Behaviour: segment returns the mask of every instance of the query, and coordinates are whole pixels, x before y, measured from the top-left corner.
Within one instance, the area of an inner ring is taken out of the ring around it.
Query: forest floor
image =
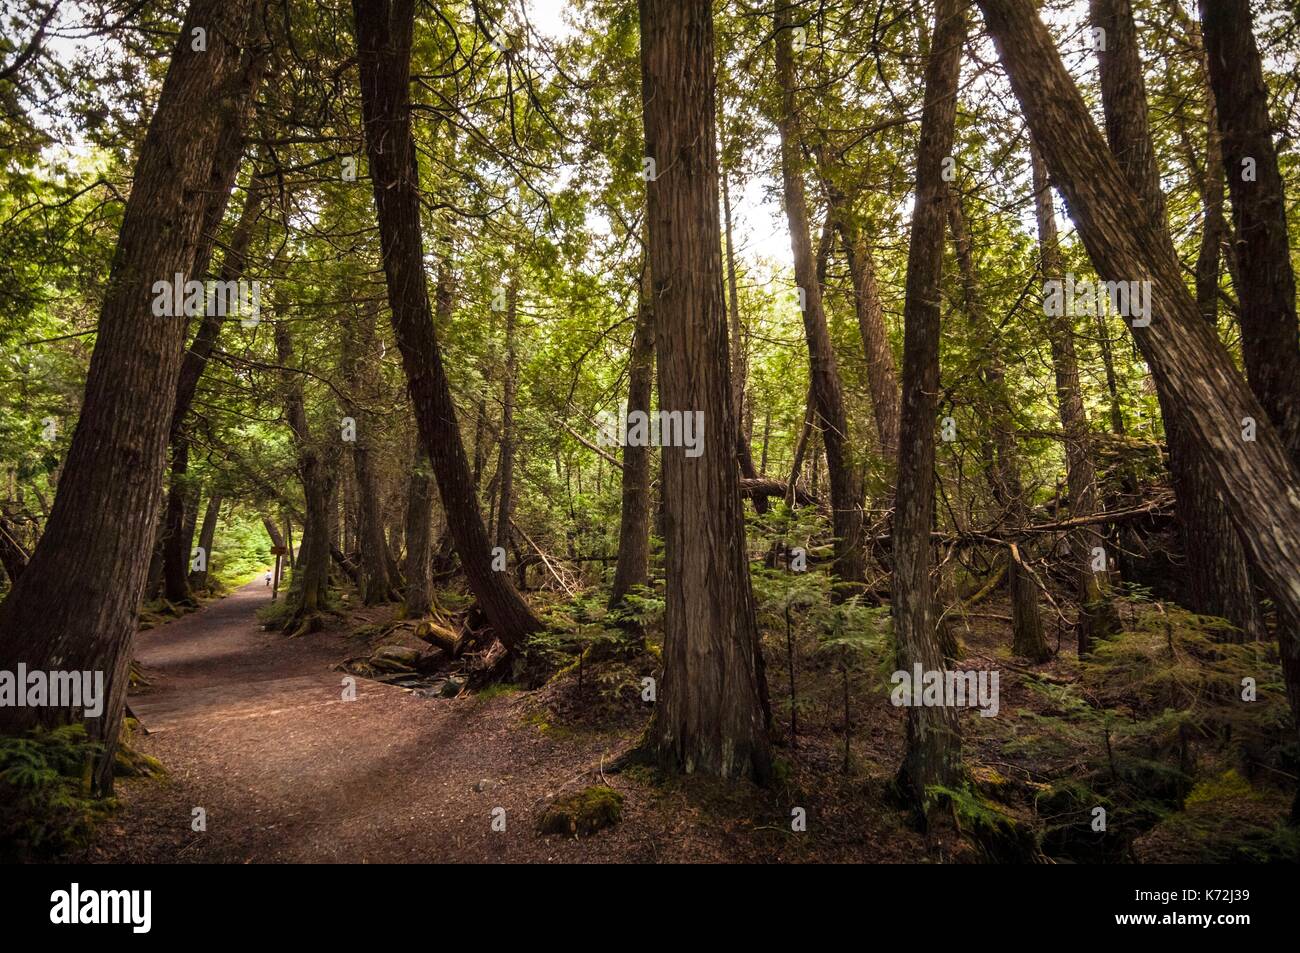
[[[1008,620],[998,599],[958,622],[963,669],[1001,670],[1000,718],[962,709],[963,754],[975,807],[923,836],[890,793],[903,750],[905,710],[862,682],[852,691],[848,757],[846,761],[842,675],[828,658],[804,651],[797,665],[799,734],[791,744],[785,654],[769,644],[768,677],[773,694],[775,779],[767,786],[672,776],[638,766],[614,775],[603,769],[637,740],[650,713],[637,686],[658,664],[652,656],[563,668],[535,691],[507,685],[440,698],[441,681],[410,689],[357,676],[355,700],[344,700],[344,665],[399,639],[395,606],[341,608],[320,632],[295,638],[263,627],[258,610],[270,605],[270,593],[259,580],[170,623],[138,633],[135,659],[142,680],[128,700],[147,733],[135,733],[133,748],[163,764],[164,776],[118,778],[118,807],[69,860],[96,862],[1018,862],[1056,859],[1154,862],[1291,856],[1299,845],[1276,831],[1290,801],[1284,791],[1247,786],[1208,748],[1200,760],[1209,784],[1196,787],[1183,813],[1176,799],[1150,813],[1151,796],[1126,785],[1108,795],[1119,835],[1095,834],[1091,822],[1095,793],[1076,804],[1072,792],[1098,772],[1102,753],[1086,750],[1095,727],[1064,724],[1064,711],[1041,686],[1077,684],[1079,665],[1067,640],[1046,663],[1031,666],[1010,657]],[[538,821],[555,798],[579,793],[592,785],[610,786],[624,798],[619,822],[582,839],[538,833]],[[1040,745],[1051,722],[1066,732],[1052,749]],[[191,829],[196,807],[205,811],[206,831]],[[806,830],[791,829],[798,807],[806,817]],[[1126,630],[1138,623],[1121,614]]]
[[[878,777],[837,779],[834,769],[797,795],[790,780],[768,789],[694,779],[675,782],[638,770],[602,778],[600,766],[638,734],[638,727],[602,731],[556,724],[546,696],[553,684],[535,692],[498,692],[455,698],[426,698],[394,686],[358,678],[356,700],[343,702],[338,662],[358,653],[358,638],[345,623],[299,639],[263,629],[255,613],[271,599],[263,584],[254,581],[202,610],[137,636],[136,659],[148,684],[129,701],[148,734],[136,736],[136,749],[160,760],[168,772],[164,779],[119,779],[120,808],[99,830],[79,860],[114,862],[202,862],[779,861],[802,860],[913,861],[934,857],[936,846],[907,828],[903,812],[881,805],[892,753],[883,753]],[[574,839],[538,834],[535,821],[550,798],[594,783],[610,784],[625,797],[621,822],[588,838]],[[806,808],[808,832],[791,832],[791,806]],[[206,832],[191,830],[194,807],[206,811]],[[506,809],[506,831],[491,829],[496,806]],[[834,766],[836,745],[832,739],[820,760]],[[881,727],[891,742],[901,741],[901,726]]]

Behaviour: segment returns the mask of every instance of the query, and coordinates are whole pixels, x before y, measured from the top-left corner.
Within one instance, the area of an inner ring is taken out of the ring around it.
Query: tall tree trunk
[[[622,448],[621,505],[617,558],[608,607],[616,616],[626,610],[626,598],[635,587],[648,584],[649,578],[649,542],[651,451],[649,447],[629,444]],[[651,263],[647,254],[643,262],[638,301],[638,313],[629,356],[628,415],[635,411],[650,412],[654,369],[655,327]]]
[[[1074,341],[1075,334],[1072,316],[1063,311],[1058,317],[1047,317],[1047,332],[1049,336],[1056,387],[1058,412],[1064,434],[1066,473],[1072,514],[1074,518],[1093,516],[1098,510],[1096,465],[1092,447],[1091,432],[1083,400]],[[1096,526],[1084,526],[1067,536],[1070,557],[1077,568],[1079,613],[1076,623],[1076,641],[1080,655],[1087,654],[1096,638],[1108,636],[1118,628],[1118,617],[1110,595],[1110,578],[1106,568],[1094,568],[1094,550],[1104,549],[1102,534]],[[1037,149],[1031,143],[1030,150],[1043,282],[1064,279],[1055,220],[1055,211],[1047,173]]]
[[[734,450],[735,420],[731,403],[717,186],[712,5],[708,0],[640,0],[642,95],[646,154],[657,160],[658,177],[648,184],[649,253],[652,264],[660,406],[664,411],[705,412],[711,439],[704,439],[700,456],[691,459],[680,446],[662,450],[666,579],[662,685],[646,739],[663,767],[676,771],[767,780],[772,769],[755,656],[758,637]]]
[[[1295,276],[1291,265],[1285,195],[1277,158],[1260,55],[1254,37],[1251,10],[1244,0],[1201,1],[1202,29],[1232,203],[1237,248],[1234,284],[1240,300],[1239,319],[1242,335],[1242,351],[1250,387],[1273,422],[1295,466],[1300,470],[1300,337],[1297,326]],[[1300,728],[1300,615],[1280,606],[1278,628],[1281,662],[1294,722]],[[1300,825],[1300,790],[1292,805],[1291,822]]]
[[[956,260],[959,267],[965,310],[978,339],[989,342],[990,352],[980,363],[987,368],[985,380],[991,396],[995,455],[991,484],[995,499],[1009,528],[1020,528],[1027,524],[1029,507],[1025,499],[1014,432],[1015,423],[1003,356],[994,327],[984,307],[975,270],[974,255],[959,193],[950,187],[948,191],[948,214]],[[1021,550],[1014,543],[1009,546],[1007,577],[1011,599],[1014,654],[1040,663],[1052,655],[1045,639],[1040,612],[1038,587],[1023,560]]]
[[[1203,318],[1212,325],[1217,324],[1223,246],[1228,233],[1224,212],[1225,196],[1225,168],[1216,105],[1209,77],[1209,67],[1199,26],[1186,12],[1177,0],[1169,4],[1177,19],[1187,28],[1187,39],[1198,55],[1200,75],[1205,92],[1206,126],[1206,149],[1200,186],[1203,209],[1203,222],[1195,269],[1196,300]]]
[[[372,370],[376,349],[374,329],[375,311],[362,304],[352,316],[342,319],[342,374],[346,389],[344,404],[345,414],[355,421],[355,438],[351,445],[355,487],[358,539],[360,555],[360,595],[364,604],[372,605],[388,601],[395,596],[394,580],[390,579],[388,546],[385,536],[381,502],[381,486],[373,457],[375,420],[366,407],[379,397],[379,384]]]
[[[1153,309],[1151,326],[1133,329],[1134,336],[1170,406],[1179,410],[1191,436],[1189,443],[1211,475],[1245,547],[1252,569],[1285,613],[1300,611],[1300,481],[1278,434],[1184,286],[1180,267],[1165,238],[1150,222],[1136,194],[1109,153],[1031,0],[977,0],[1054,183],[1063,192],[1093,263],[1104,280],[1151,280]],[[1255,440],[1243,440],[1242,418],[1256,418]]]
[[[197,505],[196,489],[188,478],[189,438],[184,426],[200,380],[226,317],[214,308],[202,315],[194,337],[183,358],[169,434],[170,450],[170,473],[162,527],[157,546],[161,547],[164,594],[169,601],[183,605],[192,602],[188,581],[192,536],[184,534],[184,516]],[[252,17],[250,43],[244,54],[244,62],[234,101],[220,131],[212,164],[201,232],[190,274],[198,280],[205,280],[244,151],[244,132],[252,116],[256,93],[265,72],[269,52],[259,15]],[[230,281],[242,278],[246,255],[260,207],[260,192],[251,181],[241,213],[231,235],[218,280]]]
[[[180,605],[193,604],[188,582],[188,566],[191,554],[192,534],[185,531],[188,514],[192,512],[197,504],[198,488],[188,476],[188,439],[182,435],[172,444],[170,461],[171,481],[164,512],[163,571],[163,595],[170,602]]]
[[[192,588],[198,590],[207,589],[212,556],[212,548],[215,536],[216,525],[219,517],[223,498],[220,493],[213,493],[206,506],[199,534],[199,545],[204,555],[204,569],[191,572],[189,581]]]
[[[941,165],[952,149],[961,54],[967,27],[962,0],[936,0],[933,41],[925,73],[925,97],[918,151],[914,208],[909,248],[904,315],[905,330],[897,487],[892,540],[893,559],[892,606],[898,669],[910,674],[918,663],[925,672],[943,672],[945,665],[936,626],[931,578],[931,529],[934,512],[935,431],[938,423],[940,306],[946,191]],[[922,812],[927,812],[932,785],[952,785],[961,772],[961,738],[956,709],[914,704],[908,708],[905,758],[899,774],[899,786]]]
[[[514,485],[515,427],[514,419],[517,387],[516,326],[518,291],[516,282],[512,277],[507,290],[505,339],[506,353],[503,387],[503,408],[498,473],[500,480],[500,494],[496,533],[496,545],[504,549],[509,549],[511,535],[510,526],[513,504]]]
[[[194,0],[185,18],[148,132],[142,143],[103,302],[80,415],[44,534],[29,564],[0,609],[0,668],[13,669],[20,660],[33,670],[104,671],[108,699],[102,716],[89,723],[89,735],[106,746],[95,771],[96,787],[108,791],[124,703],[133,630],[153,546],[168,432],[184,337],[184,318],[152,315],[155,282],[189,274],[200,232],[216,144],[237,85],[253,0]],[[46,707],[0,707],[0,732],[18,734],[34,724],[54,724],[78,717],[77,712]],[[199,25],[208,29],[206,51],[193,50],[190,31]]]
[[[810,373],[827,459],[835,538],[835,573],[843,582],[856,583],[865,580],[865,550],[863,544],[863,485],[861,468],[854,459],[835,354],[826,321],[816,259],[811,244],[800,143],[792,37],[793,29],[789,8],[783,5],[775,13],[775,51],[777,79],[782,91],[779,122],[785,211],[790,231],[795,270],[809,352]]]
[[[417,158],[410,126],[409,94],[410,58],[414,17],[414,0],[353,0],[365,129],[391,315],[422,439],[432,464],[449,528],[471,588],[497,636],[508,650],[518,649],[528,634],[542,626],[512,585],[507,574],[492,571],[491,546],[482,519],[431,314],[424,274]]]
[[[814,394],[810,385],[805,401],[805,409],[799,435],[796,441],[787,488],[786,502],[787,506],[793,507],[798,499],[797,489],[815,426],[814,421],[816,415]]]
[[[730,365],[733,406],[737,423],[736,452],[741,475],[748,480],[757,476],[750,443],[743,425],[747,368],[745,354],[745,337],[739,311],[738,284],[728,176],[724,172],[721,177],[723,199],[727,281],[727,302],[729,314],[730,348]],[[766,513],[768,504],[765,497],[756,496],[752,499],[756,513]]]
[[[1206,468],[1198,462],[1191,436],[1181,419],[1180,408],[1171,405],[1167,392],[1158,391],[1165,428],[1178,515],[1183,534],[1189,608],[1199,613],[1224,617],[1251,640],[1262,635],[1262,623],[1240,542]],[[1165,243],[1170,257],[1176,255],[1165,226],[1163,194],[1149,128],[1145,86],[1130,0],[1091,0],[1093,24],[1106,30],[1106,47],[1099,55],[1103,108],[1111,151],[1142,204],[1154,233]]]
[[[1239,275],[1235,284],[1240,303],[1243,357],[1250,385],[1281,436],[1295,464],[1300,467],[1300,332],[1297,324],[1295,279],[1291,264],[1284,187],[1279,168],[1260,56],[1253,33],[1252,15],[1247,0],[1201,0],[1202,29],[1232,203]]]
[[[837,223],[853,285],[854,302],[866,363],[868,382],[882,455],[891,464],[897,460],[900,404],[900,389],[895,361],[884,320],[884,313],[876,281],[873,256],[860,227],[853,218],[846,202],[837,213]]]
[[[329,583],[330,547],[330,499],[333,481],[331,470],[311,436],[305,408],[301,375],[291,367],[295,351],[287,324],[277,323],[275,330],[275,342],[278,360],[283,369],[281,375],[285,412],[297,456],[299,476],[304,489],[305,509],[301,540],[287,601],[292,610],[285,627],[300,632],[317,630],[320,623],[317,613],[325,607]],[[288,546],[292,549],[291,527]]]
[[[431,612],[435,604],[433,574],[434,552],[432,518],[435,486],[430,462],[417,434],[415,438],[414,457],[408,488],[405,531],[406,551],[403,569],[404,583],[404,612],[407,617],[423,616]],[[449,235],[444,234],[440,241],[442,256],[439,260],[435,290],[435,322],[437,327],[445,329],[449,326],[454,308],[455,284],[450,259],[452,243]]]
[[[420,617],[428,614],[433,607],[432,550],[432,517],[434,488],[427,455],[417,441],[416,456],[411,469],[408,487],[405,529],[406,545],[403,573],[405,579],[404,612],[407,617]]]

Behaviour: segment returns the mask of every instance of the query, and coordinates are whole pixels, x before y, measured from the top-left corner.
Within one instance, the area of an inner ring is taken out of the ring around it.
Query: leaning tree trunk
[[[1238,275],[1235,284],[1240,303],[1243,357],[1250,385],[1281,436],[1295,464],[1300,467],[1300,332],[1297,325],[1295,280],[1290,257],[1285,195],[1268,108],[1268,98],[1248,0],[1201,0],[1202,28],[1229,186],[1238,252]]]
[[[154,115],[142,143],[101,310],[80,415],[44,535],[20,579],[0,608],[0,668],[12,669],[20,660],[31,669],[104,671],[108,699],[103,715],[89,724],[90,735],[105,745],[95,773],[96,787],[111,790],[113,762],[124,704],[134,625],[152,549],[171,412],[180,368],[185,318],[152,315],[155,282],[189,274],[200,235],[207,188],[218,138],[237,86],[253,0],[194,0],[183,22]],[[76,712],[48,707],[0,707],[0,731],[16,734],[35,724],[54,724],[78,717]],[[203,25],[207,31],[206,51],[193,50],[190,31]]]
[[[431,522],[435,489],[430,462],[417,434],[415,439],[414,456],[408,487],[405,529],[406,551],[403,568],[404,586],[404,614],[409,617],[427,616],[435,606],[433,577],[434,549]],[[448,328],[454,308],[455,285],[449,258],[452,246],[449,236],[444,235],[440,243],[444,255],[438,265],[435,293],[435,319],[437,328]]]
[[[1150,327],[1133,328],[1134,339],[1152,369],[1158,388],[1168,393],[1168,405],[1179,410],[1190,434],[1189,444],[1212,477],[1244,545],[1252,568],[1284,613],[1300,614],[1300,476],[1290,462],[1284,443],[1183,284],[1181,270],[1165,236],[1153,226],[1135,193],[1106,147],[1031,0],[978,0],[1006,71],[1055,185],[1063,192],[1092,261],[1104,280],[1151,280],[1153,311]],[[1242,419],[1255,419],[1254,441],[1244,437]]]
[[[915,199],[909,248],[904,315],[905,329],[897,488],[892,538],[893,560],[892,602],[897,668],[910,674],[917,663],[926,672],[943,672],[945,665],[936,626],[931,578],[931,527],[934,511],[935,436],[939,386],[940,289],[943,256],[946,185],[942,178],[942,160],[950,154],[953,140],[961,51],[967,32],[962,0],[936,0],[933,42],[925,73],[925,98],[917,157]],[[912,705],[907,712],[906,751],[898,783],[917,808],[926,813],[934,785],[952,786],[961,774],[961,737],[955,708]]]
[[[1183,535],[1187,575],[1187,606],[1197,613],[1224,617],[1249,639],[1261,637],[1263,629],[1242,547],[1208,471],[1198,461],[1179,408],[1171,405],[1167,392],[1158,392],[1165,427],[1178,516]],[[1120,168],[1140,199],[1153,230],[1165,241],[1170,256],[1174,254],[1164,219],[1164,199],[1149,129],[1146,95],[1135,25],[1129,0],[1092,0],[1092,22],[1106,31],[1107,45],[1099,55],[1102,96],[1108,142]]]
[[[683,447],[662,448],[666,579],[662,684],[646,740],[662,766],[670,770],[765,780],[771,775],[771,759],[754,653],[758,639],[734,449],[735,424],[730,391],[717,187],[712,6],[709,0],[640,0],[643,117],[646,155],[655,159],[659,176],[648,183],[648,231],[654,293],[660,406],[664,411],[705,412],[708,431],[699,457],[688,458]]]
[[[168,490],[161,536],[156,545],[161,546],[164,593],[169,601],[183,604],[191,602],[188,581],[192,536],[182,532],[186,512],[196,504],[195,491],[188,476],[189,436],[184,426],[200,380],[226,317],[213,310],[204,314],[183,359],[169,437],[171,451]],[[250,43],[245,52],[234,100],[219,134],[210,173],[202,226],[190,274],[201,281],[205,279],[245,148],[245,130],[253,116],[256,94],[265,73],[270,51],[263,29],[263,15],[259,12],[250,22]],[[250,182],[241,214],[228,243],[219,278],[223,282],[242,278],[247,250],[260,206],[260,192],[255,179]]]
[[[1083,400],[1074,341],[1075,333],[1072,316],[1063,310],[1060,315],[1046,318],[1056,385],[1058,413],[1064,434],[1066,474],[1072,517],[1091,517],[1098,511],[1096,469],[1089,424]],[[1081,608],[1074,628],[1079,655],[1087,654],[1095,639],[1112,634],[1118,627],[1118,615],[1110,596],[1110,577],[1106,567],[1094,567],[1093,552],[1100,548],[1104,553],[1103,538],[1097,526],[1083,526],[1067,536],[1068,551],[1077,571],[1077,597]],[[1031,143],[1030,147],[1033,185],[1043,281],[1064,280],[1055,220],[1055,211],[1047,174],[1037,150]]]
[[[863,544],[863,486],[861,469],[854,459],[836,358],[827,326],[816,259],[811,245],[797,111],[793,49],[793,26],[788,8],[782,5],[775,15],[775,50],[777,79],[782,91],[779,121],[785,211],[791,236],[796,281],[809,352],[810,374],[827,460],[835,541],[835,573],[843,582],[858,583],[865,579],[865,550]]]
[[[449,529],[471,588],[491,626],[506,649],[517,649],[529,633],[539,629],[541,624],[512,585],[507,574],[492,571],[491,546],[480,511],[437,338],[425,282],[417,158],[410,125],[409,90],[411,45],[414,20],[414,0],[353,0],[364,123],[391,315],[422,439],[432,464]]]

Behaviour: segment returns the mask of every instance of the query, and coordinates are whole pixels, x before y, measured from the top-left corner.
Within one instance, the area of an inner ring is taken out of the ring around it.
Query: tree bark
[[[712,6],[709,0],[640,0],[643,113],[646,154],[656,159],[658,174],[648,185],[649,252],[652,266],[660,406],[665,411],[705,412],[711,439],[704,439],[701,456],[689,459],[681,447],[662,448],[666,578],[662,685],[646,739],[664,769],[729,777],[750,776],[765,782],[772,769],[755,656],[757,632],[734,450],[735,419],[731,399],[718,206]]]
[[[1284,186],[1278,164],[1260,55],[1254,37],[1251,10],[1244,0],[1201,1],[1202,32],[1232,204],[1237,251],[1234,284],[1238,294],[1243,358],[1250,387],[1273,422],[1293,464],[1300,470],[1300,337],[1297,325],[1295,278],[1291,262]],[[1300,615],[1281,606],[1277,626],[1283,671],[1294,722],[1300,727]],[[1300,824],[1300,795],[1298,791],[1292,806],[1291,823]],[[1207,175],[1220,175],[1207,159]],[[1253,165],[1254,176],[1248,175],[1247,165]]]
[[[448,525],[471,589],[497,636],[509,651],[542,626],[506,576],[491,569],[491,548],[480,511],[435,330],[424,276],[417,158],[410,126],[409,96],[410,58],[414,16],[414,0],[353,0],[364,122],[391,315],[422,439],[433,468]]]
[[[25,569],[29,559],[29,555],[19,539],[19,535],[13,523],[0,513],[0,563],[9,578],[10,586],[14,586]]]
[[[1083,400],[1074,341],[1075,334],[1072,315],[1063,313],[1056,317],[1047,317],[1047,332],[1049,336],[1056,386],[1058,412],[1064,434],[1066,473],[1072,516],[1089,517],[1098,511],[1097,470],[1092,447],[1091,432]],[[1118,628],[1118,617],[1110,596],[1110,580],[1107,568],[1094,569],[1093,552],[1100,547],[1104,551],[1102,533],[1094,526],[1083,526],[1068,535],[1067,540],[1070,557],[1077,568],[1079,612],[1075,627],[1077,649],[1080,655],[1088,654],[1095,639],[1110,635]],[[1053,202],[1047,173],[1037,149],[1031,143],[1030,151],[1043,282],[1063,279],[1064,271],[1061,261]]]
[[[936,626],[931,578],[931,527],[934,511],[935,430],[938,424],[940,304],[946,189],[941,164],[952,148],[961,57],[967,26],[962,0],[936,0],[933,40],[925,74],[925,96],[918,150],[914,208],[909,248],[904,315],[905,330],[897,486],[893,530],[892,615],[895,629],[897,668],[910,674],[917,663],[926,672],[943,672],[945,664]],[[933,785],[954,785],[961,773],[961,737],[955,708],[913,705],[908,708],[905,755],[898,783],[921,813],[928,813]]]
[[[201,570],[196,570],[191,573],[189,581],[192,589],[203,589],[207,588],[212,556],[212,546],[214,541],[216,526],[220,513],[223,497],[220,493],[213,493],[209,499],[205,511],[199,534],[199,544],[205,556],[205,568]]]
[[[775,53],[777,80],[783,93],[778,124],[780,134],[784,204],[791,237],[797,289],[802,295],[802,313],[809,353],[810,375],[827,458],[836,557],[835,573],[843,582],[858,583],[865,579],[865,551],[863,545],[863,483],[860,465],[854,460],[837,363],[826,320],[816,259],[811,243],[800,146],[792,34],[793,26],[787,6],[780,6],[775,15]]]
[[[868,380],[882,456],[892,464],[897,459],[900,404],[900,389],[895,361],[884,320],[884,313],[876,281],[873,256],[860,227],[852,218],[846,206],[837,221],[853,286],[855,308],[866,362]]]
[[[1300,467],[1300,331],[1297,324],[1295,279],[1291,264],[1284,187],[1279,168],[1260,56],[1253,33],[1252,15],[1247,0],[1201,0],[1202,29],[1232,203],[1239,275],[1235,284],[1240,303],[1243,357],[1250,385],[1278,431],[1294,463]],[[1253,180],[1247,171],[1253,165]]]
[[[346,389],[343,405],[347,416],[355,421],[355,439],[351,444],[354,478],[360,575],[360,594],[363,604],[372,605],[388,601],[396,595],[395,581],[390,578],[388,546],[385,536],[381,503],[381,487],[373,456],[373,435],[377,423],[366,407],[378,398],[378,383],[372,369],[376,351],[374,328],[375,312],[362,304],[355,314],[342,320],[342,343],[341,370]]]
[[[498,471],[500,492],[496,532],[496,545],[504,550],[510,547],[510,523],[513,506],[514,484],[515,426],[514,422],[517,382],[517,363],[515,343],[518,293],[517,284],[512,277],[507,290],[505,338],[506,356],[503,386],[503,408]]]
[[[202,316],[193,339],[182,360],[170,430],[170,472],[163,521],[157,546],[161,547],[163,591],[169,601],[179,604],[192,603],[188,580],[192,535],[184,532],[184,518],[197,504],[196,491],[188,477],[189,439],[184,426],[200,380],[226,317],[214,309]],[[244,64],[237,88],[236,98],[219,134],[210,174],[203,223],[190,274],[200,281],[206,278],[217,238],[245,149],[244,132],[252,116],[256,93],[265,71],[269,53],[259,15],[252,17],[250,43],[244,54]],[[236,280],[242,276],[248,246],[260,206],[259,192],[251,182],[240,216],[231,236],[218,278],[222,281]]]
[[[172,444],[170,460],[170,481],[163,522],[164,537],[162,550],[163,594],[168,601],[178,605],[193,604],[188,581],[188,568],[191,554],[192,532],[186,533],[187,518],[197,505],[197,488],[188,476],[188,439],[182,435]]]
[[[1006,71],[1056,186],[1063,192],[1092,261],[1104,280],[1151,280],[1153,313],[1151,326],[1133,329],[1134,337],[1172,407],[1180,408],[1191,435],[1190,445],[1208,469],[1245,546],[1252,568],[1284,612],[1300,611],[1300,479],[1276,430],[1200,313],[1182,281],[1181,268],[1106,147],[1031,0],[977,0]],[[1242,419],[1249,415],[1258,421],[1254,442],[1243,439]]]
[[[815,407],[815,397],[810,387],[805,399],[805,411],[793,455],[786,499],[787,506],[793,507],[796,503],[800,478],[814,429]]]
[[[417,441],[416,458],[412,465],[408,488],[405,530],[406,546],[403,573],[405,580],[404,603],[405,616],[420,617],[428,614],[433,608],[432,550],[432,517],[434,488],[427,455]]]
[[[94,775],[98,790],[111,790],[113,762],[124,704],[133,630],[153,545],[170,417],[181,361],[185,319],[152,315],[153,283],[190,273],[199,236],[215,147],[236,92],[252,0],[194,0],[185,18],[137,164],[109,276],[79,418],[44,535],[24,573],[0,608],[0,668],[12,669],[20,660],[32,669],[103,671],[108,699],[102,716],[88,723],[90,736],[105,745]],[[46,707],[0,708],[0,731],[15,735],[36,724],[55,724],[79,717],[77,712]],[[190,31],[199,25],[207,28],[207,51],[194,51]]]
[[[616,615],[625,610],[627,597],[635,587],[646,585],[649,580],[649,546],[651,451],[649,447],[627,444],[622,450],[620,529],[616,565],[608,606],[610,612]],[[654,369],[655,327],[651,271],[652,265],[647,254],[643,262],[638,301],[638,312],[629,356],[628,413],[639,411],[650,412]]]
[[[745,338],[740,316],[730,195],[725,171],[721,177],[723,199],[727,281],[727,302],[729,314],[730,349],[730,364],[733,404],[737,425],[736,452],[742,478],[753,479],[757,476],[750,443],[743,425],[747,368],[745,356]],[[768,507],[766,497],[754,497],[753,502],[756,513],[765,513]]]
[[[292,610],[285,628],[312,631],[319,627],[318,613],[326,604],[329,582],[330,548],[330,499],[334,476],[311,436],[305,408],[301,375],[290,367],[295,353],[287,324],[278,323],[274,329],[278,363],[284,368],[281,373],[285,411],[297,457],[299,476],[304,489],[305,509],[301,539],[287,601]]]
[[[1242,547],[1206,468],[1199,462],[1179,407],[1172,405],[1166,392],[1158,391],[1167,442],[1188,571],[1187,600],[1192,611],[1225,618],[1250,640],[1262,635],[1262,625]],[[1164,220],[1164,198],[1150,134],[1145,86],[1130,0],[1091,0],[1093,24],[1106,30],[1106,48],[1099,54],[1103,106],[1109,144],[1120,168],[1140,200],[1153,231],[1163,240],[1171,257],[1175,254]]]

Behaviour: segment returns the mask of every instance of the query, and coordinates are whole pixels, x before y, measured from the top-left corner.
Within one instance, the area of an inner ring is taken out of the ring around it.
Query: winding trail
[[[626,824],[582,842],[539,837],[532,825],[541,802],[598,762],[611,738],[566,736],[561,744],[525,722],[527,696],[515,694],[485,699],[423,699],[396,687],[357,678],[357,699],[344,702],[339,660],[358,653],[358,642],[332,630],[295,639],[261,629],[255,612],[271,598],[260,579],[202,610],[137,636],[136,657],[149,684],[129,702],[149,733],[137,740],[138,749],[159,759],[169,771],[168,781],[119,780],[122,809],[100,829],[84,859],[111,861],[286,862],[632,860],[652,858],[655,847]],[[492,831],[493,808],[506,808],[506,832]],[[207,831],[191,830],[195,807],[206,810]]]

